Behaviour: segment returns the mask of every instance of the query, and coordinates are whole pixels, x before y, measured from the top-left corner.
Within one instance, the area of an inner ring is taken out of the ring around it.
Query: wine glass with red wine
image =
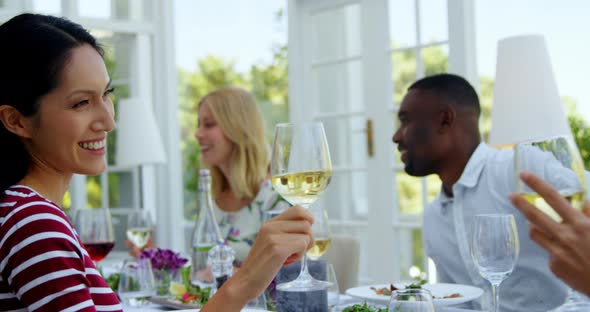
[[[74,214],[73,222],[76,230],[90,257],[96,264],[107,256],[114,246],[114,235],[110,212],[105,208],[87,208],[83,209],[77,209]]]

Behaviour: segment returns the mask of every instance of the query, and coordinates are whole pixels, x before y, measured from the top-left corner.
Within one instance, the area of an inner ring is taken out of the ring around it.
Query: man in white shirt
[[[473,215],[485,213],[509,213],[515,216],[520,242],[520,254],[518,262],[512,273],[500,286],[500,310],[504,312],[537,311],[546,311],[563,303],[566,296],[566,286],[551,273],[547,265],[548,259],[547,253],[531,241],[528,235],[527,221],[510,202],[509,195],[516,191],[513,151],[493,149],[481,142],[479,127],[480,106],[476,92],[466,80],[456,75],[440,74],[416,81],[409,89],[401,104],[398,114],[400,126],[392,138],[397,145],[407,173],[414,176],[438,175],[442,182],[442,190],[438,197],[429,205],[424,213],[423,230],[424,247],[427,255],[435,261],[440,282],[474,285],[487,290],[480,303],[485,308],[490,308],[491,290],[488,282],[481,277],[470,256],[469,242]]]

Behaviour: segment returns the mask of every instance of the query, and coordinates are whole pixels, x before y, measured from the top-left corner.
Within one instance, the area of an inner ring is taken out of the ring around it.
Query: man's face
[[[436,129],[438,128],[437,123],[437,117],[440,110],[439,98],[432,92],[426,90],[412,89],[407,93],[402,102],[398,111],[399,127],[393,137],[393,142],[398,144],[398,149],[401,154],[401,159],[405,166],[405,171],[412,176],[425,176],[429,174],[436,173],[437,161],[441,143],[437,139]]]

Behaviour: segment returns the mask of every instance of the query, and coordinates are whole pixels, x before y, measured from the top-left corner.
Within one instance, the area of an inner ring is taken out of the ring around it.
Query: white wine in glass
[[[299,205],[307,209],[318,199],[325,190],[330,182],[332,172],[332,168],[329,150],[324,128],[322,122],[306,122],[302,123],[288,123],[276,125],[271,157],[270,171],[273,188],[286,199],[291,205]],[[307,256],[304,256],[301,262],[301,273],[294,281],[277,285],[278,291],[308,291],[324,289],[330,286],[328,282],[314,279],[309,273],[307,265]],[[311,255],[320,255],[329,245],[326,237],[316,235],[316,239],[325,239],[317,241],[318,245],[313,247],[318,251]]]
[[[314,243],[312,247],[307,251],[307,256],[312,260],[318,260],[328,249],[331,244],[331,238],[319,237],[315,238],[314,239]]]
[[[152,234],[153,225],[150,214],[148,210],[140,209],[136,209],[129,214],[127,222],[127,230],[126,232],[128,240],[131,241],[133,245],[139,249],[143,248],[148,242]]]
[[[520,143],[515,146],[515,168],[517,192],[519,193],[532,204],[556,221],[561,223],[562,219],[545,200],[521,181],[519,177],[521,172],[526,171],[533,173],[543,179],[555,189],[570,203],[573,208],[581,210],[586,200],[587,193],[587,183],[583,161],[577,146],[570,135],[554,136]],[[590,311],[590,302],[582,295],[569,288],[568,296],[564,304],[556,308],[552,312],[569,311]]]
[[[314,243],[312,247],[307,251],[307,257],[313,260],[317,260],[327,251],[331,244],[331,234],[328,222],[328,217],[327,212],[323,209],[319,207],[314,207],[310,209],[314,217],[314,223],[312,226],[312,233],[314,237]]]
[[[586,188],[587,184],[583,162],[577,147],[572,138],[566,135],[518,143],[515,147],[515,171],[517,179],[517,192],[521,194],[524,198],[558,222],[561,221],[561,217],[546,203],[544,199],[526,185],[518,178],[520,173],[524,171],[531,172],[544,180],[554,188],[576,209],[581,210],[586,199]]]
[[[319,170],[317,171],[308,171],[284,174],[280,174],[272,177],[272,184],[276,191],[282,195],[288,202],[292,203],[296,202],[303,206],[308,205],[316,201],[329,184],[331,177],[331,170]]]

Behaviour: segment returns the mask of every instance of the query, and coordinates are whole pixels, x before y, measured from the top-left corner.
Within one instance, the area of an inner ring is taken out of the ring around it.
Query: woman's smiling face
[[[75,173],[93,175],[101,173],[106,167],[106,135],[115,127],[113,103],[109,95],[112,91],[109,76],[101,55],[92,46],[84,44],[71,50],[59,78],[57,87],[41,98],[39,112],[31,117],[27,117],[27,127],[30,137],[24,140],[33,160],[33,165],[48,168],[64,174]]]
[[[226,136],[216,120],[206,102],[205,102],[199,107],[198,118],[198,128],[195,136],[201,148],[201,160],[206,164],[210,166],[223,167],[229,163],[233,148],[233,144]]]

